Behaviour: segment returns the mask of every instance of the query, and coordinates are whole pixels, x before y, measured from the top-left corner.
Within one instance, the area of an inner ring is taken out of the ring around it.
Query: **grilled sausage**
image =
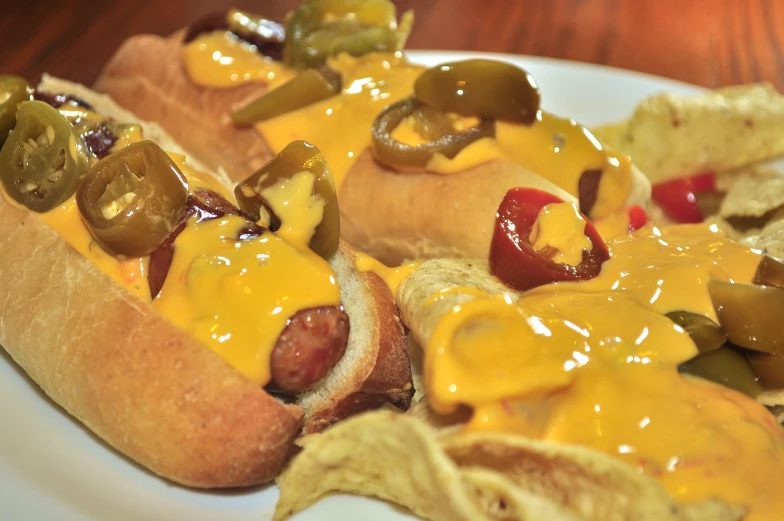
[[[271,369],[272,385],[281,390],[292,393],[303,392],[325,376],[343,356],[346,348],[350,328],[348,316],[341,307],[327,306],[299,311],[290,320],[278,339],[271,357]]]

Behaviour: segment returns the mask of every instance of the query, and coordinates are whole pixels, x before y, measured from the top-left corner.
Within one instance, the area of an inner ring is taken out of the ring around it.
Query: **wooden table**
[[[647,72],[707,86],[767,80],[784,90],[784,1],[772,0],[395,0],[400,11],[415,7],[416,21],[408,48],[494,51],[535,55],[598,63]],[[43,71],[86,84],[93,83],[105,61],[125,37],[144,32],[168,34],[211,11],[234,5],[280,19],[300,0],[62,0],[56,3],[45,0],[7,1],[0,16],[0,72],[20,74],[35,82]]]

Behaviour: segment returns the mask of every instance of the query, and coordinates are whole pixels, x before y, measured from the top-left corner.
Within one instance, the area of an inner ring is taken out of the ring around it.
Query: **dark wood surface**
[[[416,22],[408,48],[427,49],[474,50],[528,54],[606,64],[665,76],[706,86],[767,80],[784,90],[784,1],[778,0],[395,0],[400,11],[415,8]],[[43,71],[90,85],[96,78],[101,67],[124,38],[142,32],[169,34],[208,12],[234,5],[280,19],[300,0],[39,0],[5,0],[0,16],[0,73],[16,73],[35,82]]]

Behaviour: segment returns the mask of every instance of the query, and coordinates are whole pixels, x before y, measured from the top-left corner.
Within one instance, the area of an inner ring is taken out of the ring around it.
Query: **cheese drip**
[[[188,225],[175,242],[175,252],[169,275],[153,305],[176,324],[193,335],[252,380],[264,385],[270,380],[269,358],[275,343],[291,317],[301,309],[340,304],[340,292],[333,272],[328,263],[309,250],[300,250],[268,231],[256,239],[241,241],[237,239],[242,229],[247,227],[247,220],[234,216],[227,217]]]
[[[354,258],[355,269],[362,273],[374,273],[386,284],[393,296],[397,295],[399,287],[403,280],[416,270],[421,263],[415,262],[397,267],[388,267],[373,257],[364,253],[356,252]]]
[[[261,196],[269,202],[276,215],[282,222],[281,228],[277,231],[278,235],[293,244],[303,247],[307,247],[323,217],[325,204],[324,200],[320,195],[314,194],[315,175],[308,171],[301,171],[288,178],[284,178],[261,192]]]
[[[432,407],[445,414],[464,403],[475,410],[467,431],[500,431],[586,446],[618,457],[639,470],[659,478],[674,497],[685,502],[715,497],[751,508],[747,521],[775,521],[784,510],[784,499],[777,487],[784,464],[784,430],[764,407],[749,398],[720,385],[678,374],[677,366],[698,353],[689,336],[661,314],[675,310],[685,310],[717,319],[707,289],[708,280],[728,280],[749,284],[761,255],[732,241],[712,227],[697,225],[662,229],[650,228],[609,244],[611,255],[598,277],[589,281],[556,283],[527,292],[514,302],[485,294],[454,308],[441,319],[426,346],[425,377]]]
[[[151,296],[147,278],[147,270],[149,263],[149,257],[126,259],[116,257],[107,253],[93,238],[83,221],[74,197],[71,197],[61,205],[45,213],[39,215],[42,220],[53,229],[74,249],[89,260],[120,285],[144,301],[151,302]]]
[[[288,319],[301,309],[340,304],[340,292],[333,272],[328,264],[310,250],[293,246],[270,232],[250,241],[235,240],[240,230],[248,225],[244,219],[232,217],[195,224],[191,222],[175,242],[175,255],[165,283],[158,297],[152,301],[147,279],[149,258],[120,259],[105,252],[93,239],[81,218],[75,200],[71,199],[57,208],[40,216],[73,247],[119,284],[153,306],[164,315],[198,339],[249,378],[263,385],[269,380],[269,356]]]
[[[307,241],[293,233],[288,234],[296,246],[269,232],[249,241],[237,241],[240,230],[248,225],[245,220],[235,216],[196,224],[192,221],[175,241],[175,255],[165,283],[157,299],[152,300],[148,280],[149,257],[124,259],[108,254],[94,240],[81,217],[74,195],[61,205],[39,216],[71,246],[119,284],[145,302],[150,303],[164,315],[198,339],[249,378],[264,386],[269,379],[269,357],[276,341],[291,316],[303,309],[340,304],[340,294],[334,273],[328,263],[306,248]],[[306,176],[295,177],[295,181],[267,195],[274,199],[281,195],[286,218],[293,224],[320,221],[323,205],[300,196],[302,185],[309,195],[313,182]],[[216,178],[190,169],[183,154],[167,153],[187,179],[190,191],[201,188],[212,190],[233,201],[232,195]],[[127,125],[115,145],[115,150],[142,139],[143,133],[138,125]],[[87,116],[98,122],[102,121],[100,114],[90,112]]]
[[[280,63],[260,54],[255,46],[251,45],[229,31],[213,31],[200,35],[183,47],[183,59],[186,71],[195,83],[209,87],[231,87],[250,82],[266,84],[285,82],[295,74]]]
[[[623,207],[631,191],[632,181],[630,159],[603,147],[586,128],[572,120],[558,117],[544,111],[540,111],[534,124],[530,127],[501,121],[496,122],[496,138],[484,138],[471,144],[450,160],[439,153],[427,165],[426,170],[444,174],[455,173],[488,161],[503,159],[511,161],[549,180],[572,195],[579,197],[579,182],[584,172],[590,170],[602,170],[596,202],[591,211],[591,218],[604,217]]]
[[[576,266],[582,262],[583,251],[591,251],[593,246],[590,240],[584,233],[586,222],[574,203],[565,202],[545,205],[541,210],[530,235],[530,240],[535,250],[539,251],[549,248],[556,249],[553,259],[556,262]]]
[[[56,231],[71,247],[90,260],[102,271],[110,276],[117,283],[146,302],[151,302],[151,295],[147,280],[149,257],[139,258],[121,258],[108,254],[93,238],[82,219],[74,195],[62,204],[45,213],[39,215],[44,222]],[[173,153],[167,153],[188,180],[190,191],[199,188],[207,188],[228,197],[228,191],[216,180],[210,176],[198,172],[187,166],[184,155]],[[125,135],[134,141],[123,143],[125,145],[142,140],[142,133],[138,132],[133,135]]]
[[[291,141],[304,140],[317,146],[329,162],[337,188],[341,186],[343,179],[359,157],[371,145],[371,129],[373,121],[386,106],[412,94],[414,81],[424,68],[409,64],[402,54],[373,53],[362,57],[356,58],[343,54],[328,60],[328,65],[342,76],[343,90],[340,94],[272,119],[258,123],[256,127],[274,153],[280,153]]]

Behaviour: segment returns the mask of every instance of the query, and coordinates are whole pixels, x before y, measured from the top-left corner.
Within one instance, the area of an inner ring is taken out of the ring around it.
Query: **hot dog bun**
[[[423,173],[398,174],[375,161],[369,151],[365,151],[345,177],[338,191],[341,211],[341,234],[351,244],[390,265],[398,264],[406,259],[450,256],[465,257],[485,257],[489,249],[496,210],[506,192],[514,187],[535,187],[552,192],[567,200],[575,199],[546,179],[506,159],[493,160],[450,175]],[[223,167],[233,181],[241,181],[272,156],[261,135],[253,129],[232,128],[228,114],[230,107],[242,99],[237,89],[212,89],[202,87],[191,81],[183,65],[181,40],[175,36],[168,39],[144,35],[127,40],[109,62],[96,83],[96,89],[109,94],[121,104],[157,121],[213,168]],[[626,204],[646,206],[650,198],[651,188],[649,181],[636,167],[632,166],[632,189]],[[241,94],[260,93],[263,88],[246,86]],[[198,120],[198,131],[192,130]]]
[[[229,116],[231,106],[261,95],[267,89],[263,84],[253,83],[222,89],[203,87],[190,81],[182,61],[182,31],[167,38],[153,35],[140,35],[129,38],[121,45],[105,67],[94,87],[97,91],[107,93],[121,106],[130,109],[140,118],[159,122],[180,144],[213,169],[224,168],[234,182],[239,182],[270,160],[274,155],[253,128],[242,128],[234,126]]]
[[[0,196],[0,241],[4,254],[0,260],[0,290],[5,296],[0,311],[0,343],[37,384],[55,401],[113,447],[159,475],[185,485],[205,488],[246,486],[270,481],[278,474],[292,453],[294,439],[302,433],[316,432],[349,415],[389,402],[405,409],[413,393],[407,346],[391,293],[376,275],[356,272],[353,250],[343,242],[332,262],[351,327],[345,355],[315,387],[288,404],[278,400],[116,282],[70,246],[35,213],[13,206]],[[118,121],[133,121],[143,125],[145,136],[171,151],[183,150],[162,130],[115,106],[108,97],[95,94],[83,87],[45,76],[39,89],[77,95],[104,114]]]
[[[76,251],[33,213],[11,207],[4,199],[0,201],[0,239],[4,253],[0,273],[0,289],[8,298],[1,309],[0,342],[14,359],[51,398],[115,448],[155,472],[183,484],[202,487],[247,485],[271,479],[286,461],[288,445],[293,441],[305,412],[298,406],[281,404],[151,308],[128,293]]]
[[[450,257],[484,258],[489,252],[496,211],[506,192],[511,188],[521,186],[533,187],[556,194],[565,200],[577,202],[575,198],[546,179],[506,160],[495,160],[449,175],[425,173],[401,174],[381,166],[367,150],[346,177],[340,193],[341,209],[341,232],[344,238],[389,265],[397,265],[408,259]],[[381,197],[368,197],[372,193],[386,194]]]
[[[385,167],[374,160],[370,151],[366,151],[346,177],[340,191],[341,233],[346,240],[389,265],[399,265],[407,259],[449,257],[486,258],[489,251],[497,209],[508,190],[517,187],[535,188],[552,193],[567,201],[577,202],[574,197],[548,180],[508,160],[495,160],[449,175],[427,173],[401,174]],[[633,167],[633,190],[626,204],[645,205],[650,197],[650,185],[640,171]],[[370,197],[369,194],[385,194],[381,197]]]

